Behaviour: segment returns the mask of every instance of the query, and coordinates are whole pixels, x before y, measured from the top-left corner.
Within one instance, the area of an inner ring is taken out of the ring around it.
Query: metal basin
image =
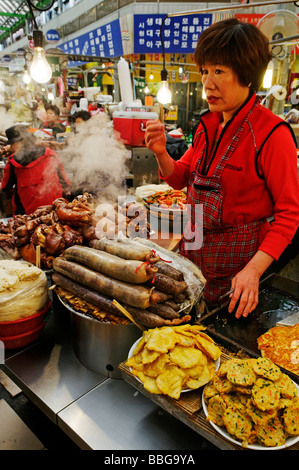
[[[134,342],[141,336],[141,332],[134,324],[122,325],[115,325],[108,323],[104,323],[77,312],[72,309],[72,319],[73,341],[74,352],[79,361],[87,368],[92,371],[112,378],[123,378],[117,366],[126,359],[129,351]]]

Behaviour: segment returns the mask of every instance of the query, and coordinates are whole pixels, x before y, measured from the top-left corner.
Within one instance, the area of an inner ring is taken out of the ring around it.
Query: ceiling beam
[[[21,14],[8,12],[0,12],[0,16],[13,17],[21,18],[25,18],[26,16],[25,14]]]

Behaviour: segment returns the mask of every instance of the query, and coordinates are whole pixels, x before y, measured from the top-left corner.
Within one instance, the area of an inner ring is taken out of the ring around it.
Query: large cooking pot
[[[141,335],[141,331],[132,323],[125,325],[117,325],[101,322],[93,318],[75,311],[60,298],[60,300],[67,309],[71,311],[72,332],[74,352],[77,358],[85,367],[94,372],[113,378],[122,378],[121,373],[117,366],[128,357],[128,353],[131,347],[134,343]]]

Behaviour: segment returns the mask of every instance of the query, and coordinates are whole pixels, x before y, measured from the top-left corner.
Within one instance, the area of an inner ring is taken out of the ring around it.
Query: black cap
[[[25,138],[28,134],[28,132],[27,128],[23,125],[17,125],[9,128],[5,131],[7,139],[8,139],[7,144],[8,145],[13,144],[11,143],[19,142],[25,139]]]

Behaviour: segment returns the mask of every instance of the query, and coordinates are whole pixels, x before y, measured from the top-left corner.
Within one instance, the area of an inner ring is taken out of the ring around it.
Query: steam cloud
[[[126,166],[127,154],[125,146],[119,141],[115,137],[111,121],[105,113],[99,113],[87,121],[77,126],[77,132],[74,137],[68,140],[68,145],[60,155],[64,165],[68,169],[74,190],[80,190],[94,194],[99,200],[115,202],[118,196],[126,193],[125,184]]]

